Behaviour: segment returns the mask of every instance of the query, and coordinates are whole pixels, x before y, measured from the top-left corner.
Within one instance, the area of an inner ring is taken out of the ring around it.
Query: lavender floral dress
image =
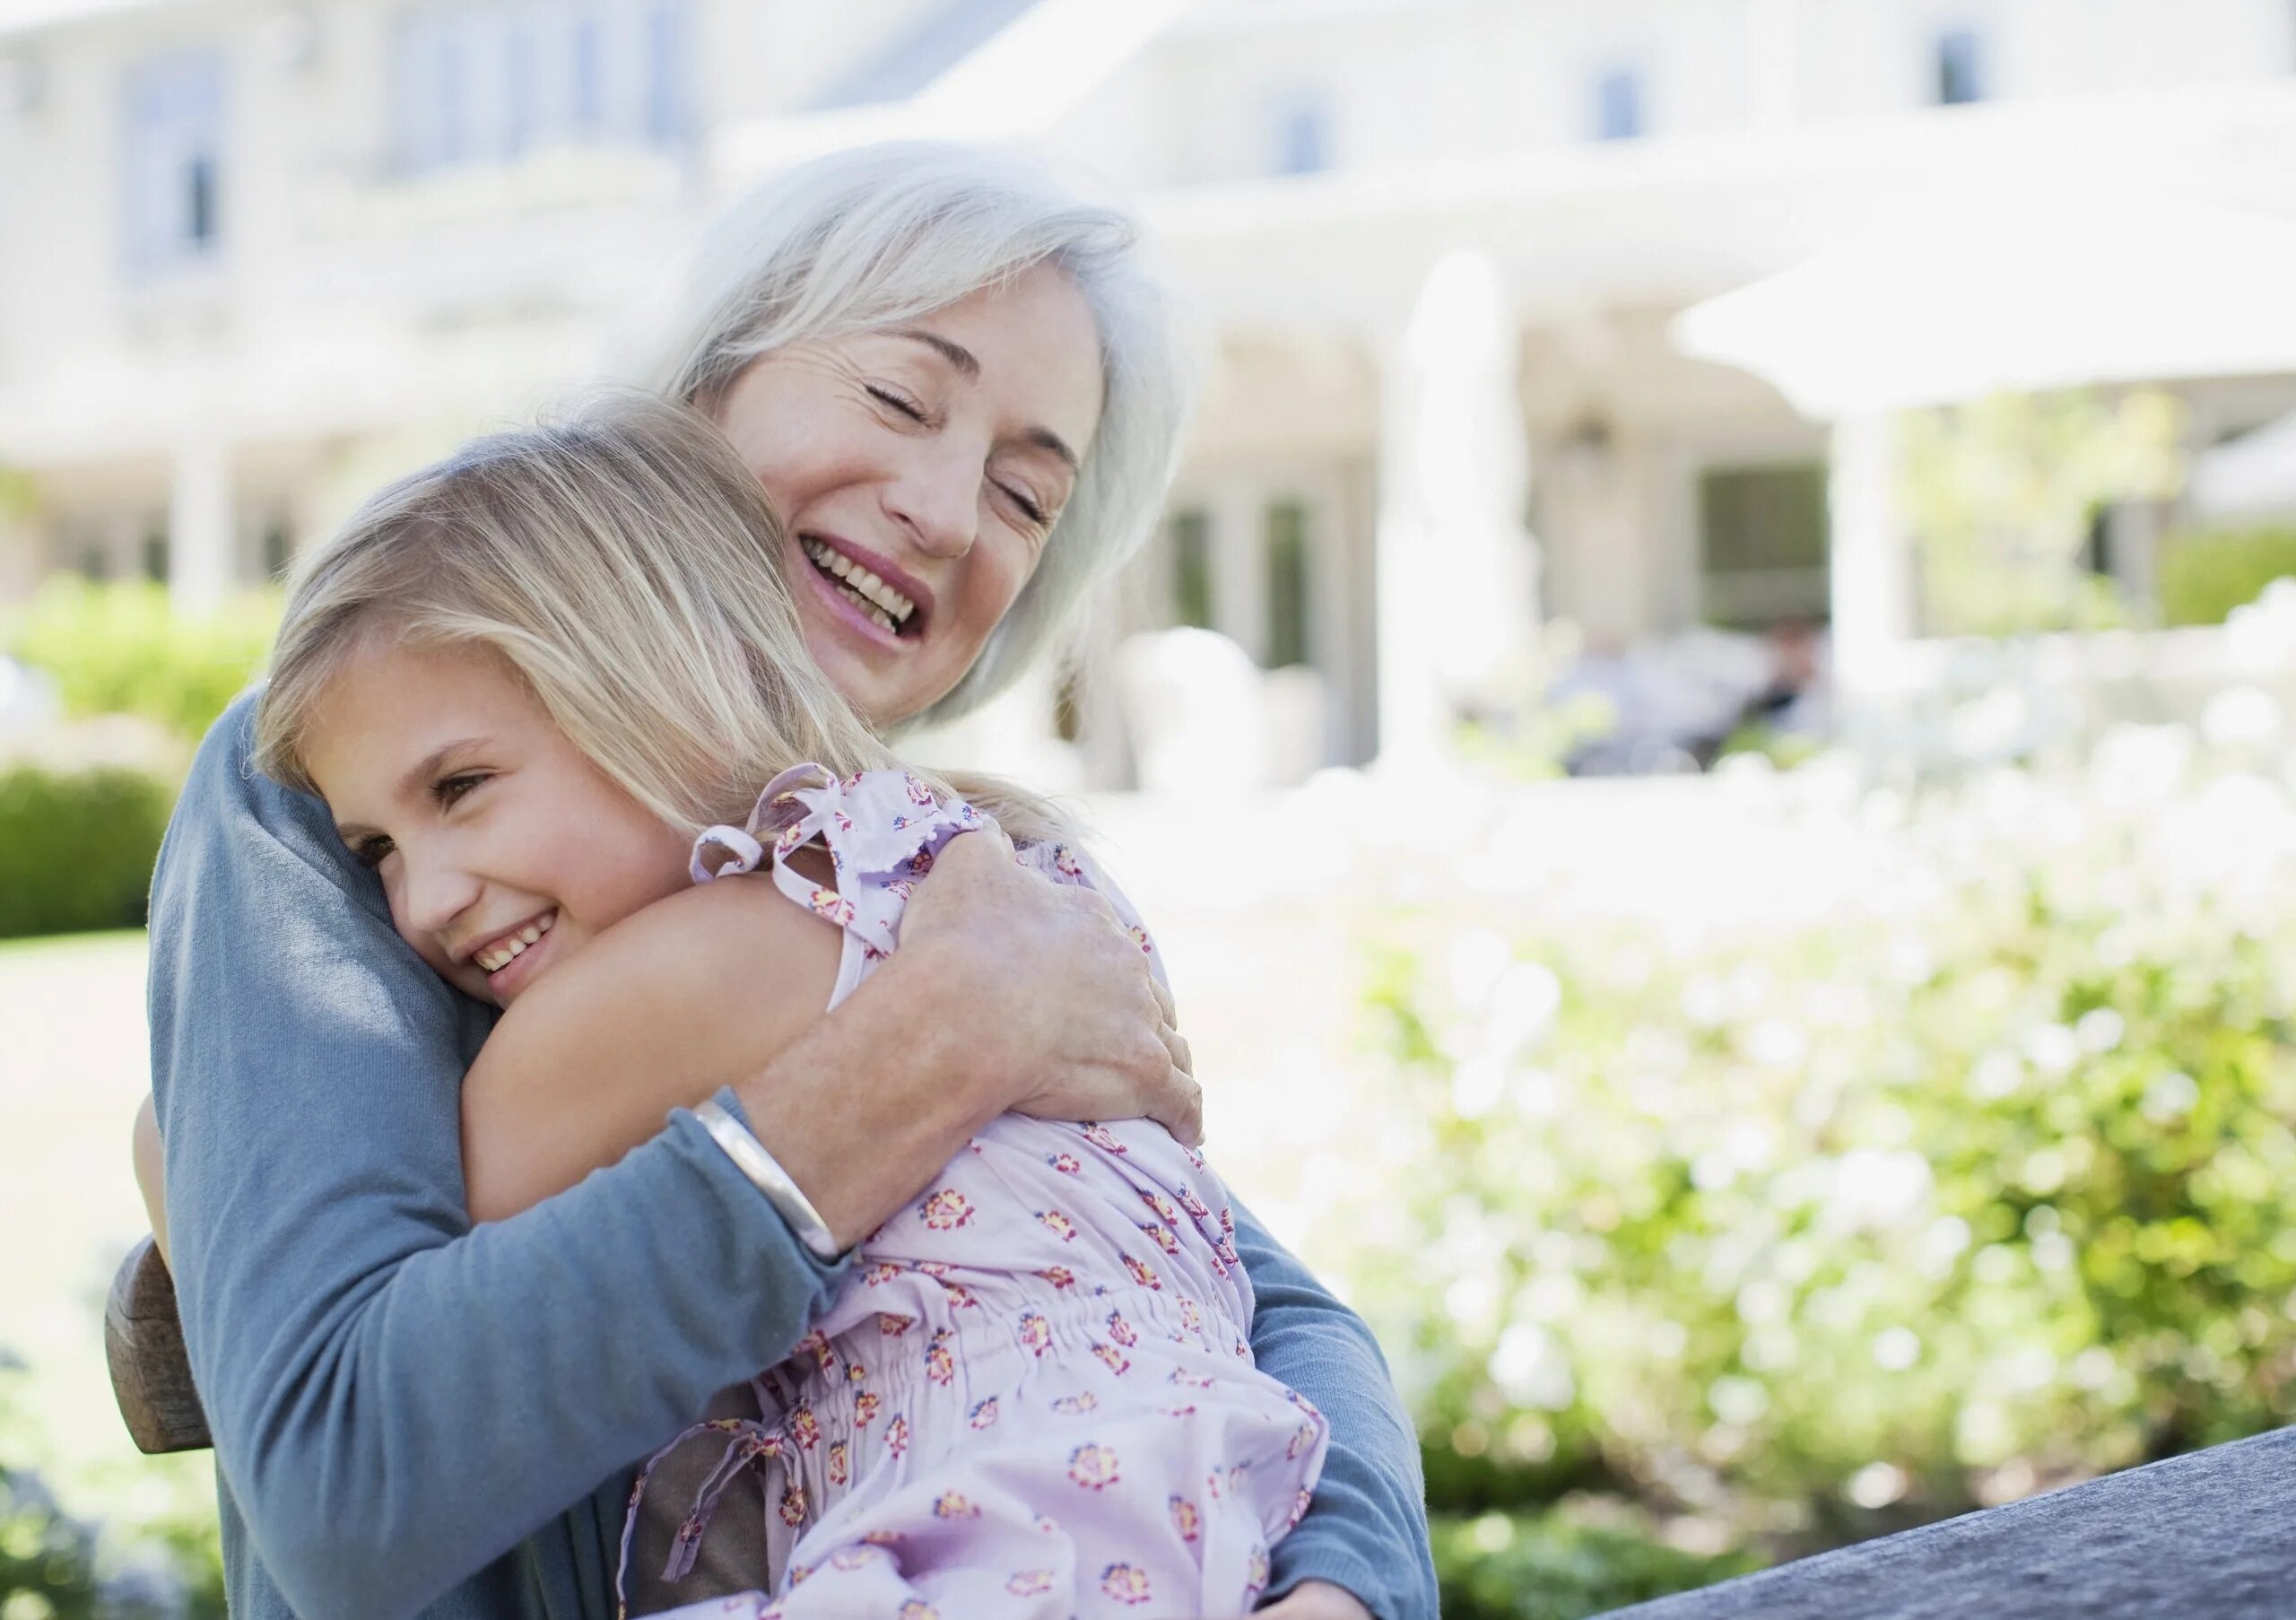
[[[665,1578],[689,1568],[719,1494],[745,1468],[763,1469],[770,1568],[757,1572],[761,1590],[674,1609],[673,1616],[910,1620],[1248,1613],[1267,1582],[1270,1548],[1303,1514],[1322,1463],[1327,1427],[1307,1400],[1254,1369],[1248,1340],[1253,1293],[1238,1259],[1225,1193],[1201,1157],[1148,1121],[1074,1127],[1007,1115],[991,1123],[911,1202],[866,1239],[848,1283],[787,1361],[756,1380],[763,1422],[726,1419],[697,1426],[674,1444],[718,1440],[726,1452],[679,1530]],[[767,864],[785,893],[845,929],[834,1006],[894,948],[909,890],[949,838],[982,823],[970,806],[943,803],[916,777],[887,771],[841,780],[803,766],[769,786],[747,829],[713,828],[696,843],[696,880]],[[1021,858],[1058,882],[1091,884],[1084,865],[1063,847],[1037,847]],[[787,865],[793,852],[818,840],[831,851],[836,887],[818,886]],[[1109,898],[1152,962],[1153,942],[1112,890]]]

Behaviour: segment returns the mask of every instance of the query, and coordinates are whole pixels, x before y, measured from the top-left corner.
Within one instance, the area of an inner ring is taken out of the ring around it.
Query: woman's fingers
[[[1164,1102],[1149,1110],[1149,1117],[1165,1128],[1182,1145],[1192,1147],[1200,1145],[1203,1140],[1202,1110],[1202,1091],[1190,1073],[1176,1066],[1168,1071],[1163,1089]]]
[[[1170,991],[1162,982],[1155,978],[1152,972],[1150,979],[1151,988],[1163,1024],[1176,1029],[1177,1023],[1176,1005]]]

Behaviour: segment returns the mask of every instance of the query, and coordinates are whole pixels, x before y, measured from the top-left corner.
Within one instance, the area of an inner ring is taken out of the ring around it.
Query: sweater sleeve
[[[701,1411],[712,1391],[778,1358],[836,1284],[689,1114],[613,1166],[514,1219],[471,1230],[460,1168],[458,1084],[488,1016],[436,979],[394,934],[378,886],[343,849],[322,806],[256,775],[248,760],[253,699],[241,698],[200,750],[162,849],[152,903],[150,1004],[154,1086],[162,1128],[174,1265],[188,1353],[224,1474],[255,1554],[297,1613],[352,1617],[407,1616],[470,1576]]]
[[[1333,1296],[1239,1204],[1236,1240],[1256,1296],[1250,1338],[1258,1367],[1307,1397],[1328,1419],[1330,1443],[1309,1513],[1274,1549],[1270,1595],[1278,1596],[1306,1579],[1323,1579],[1350,1590],[1380,1620],[1435,1620],[1439,1609],[1417,1440],[1370,1328]]]

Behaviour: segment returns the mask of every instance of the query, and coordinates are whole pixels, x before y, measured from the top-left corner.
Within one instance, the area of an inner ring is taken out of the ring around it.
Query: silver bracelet
[[[735,1164],[779,1213],[809,1251],[823,1261],[835,1261],[843,1253],[827,1224],[805,1195],[751,1131],[714,1099],[699,1104],[692,1111]]]

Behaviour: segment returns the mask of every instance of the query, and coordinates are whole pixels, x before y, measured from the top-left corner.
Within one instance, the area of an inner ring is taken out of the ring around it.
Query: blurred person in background
[[[323,806],[249,768],[251,698],[210,733],[171,825],[152,895],[151,1008],[158,1132],[140,1146],[164,1165],[166,1229],[190,1356],[216,1446],[229,1591],[236,1616],[604,1616],[633,1461],[742,1393],[764,1346],[790,1346],[840,1277],[852,1240],[911,1198],[985,1117],[1017,1106],[1052,1119],[1158,1116],[1193,1135],[1200,1100],[1167,1004],[1150,1013],[1144,959],[1113,920],[987,851],[957,847],[918,889],[900,956],[721,1102],[782,1172],[770,1197],[709,1128],[686,1110],[620,1163],[516,1217],[472,1229],[458,1135],[460,1083],[492,1014],[440,984],[396,936],[377,879],[344,849]],[[1082,601],[1135,546],[1158,512],[1186,416],[1187,389],[1163,299],[1135,266],[1134,226],[1011,160],[962,148],[908,144],[840,153],[789,170],[734,209],[710,234],[642,370],[655,388],[712,417],[762,484],[786,524],[808,651],[880,731],[974,708],[1048,650]],[[1332,1445],[1312,1506],[1276,1555],[1268,1612],[1297,1619],[1435,1615],[1415,1439],[1368,1330],[1239,1208],[1236,1240],[1257,1291],[1249,1341],[1259,1364],[1327,1415]]]

